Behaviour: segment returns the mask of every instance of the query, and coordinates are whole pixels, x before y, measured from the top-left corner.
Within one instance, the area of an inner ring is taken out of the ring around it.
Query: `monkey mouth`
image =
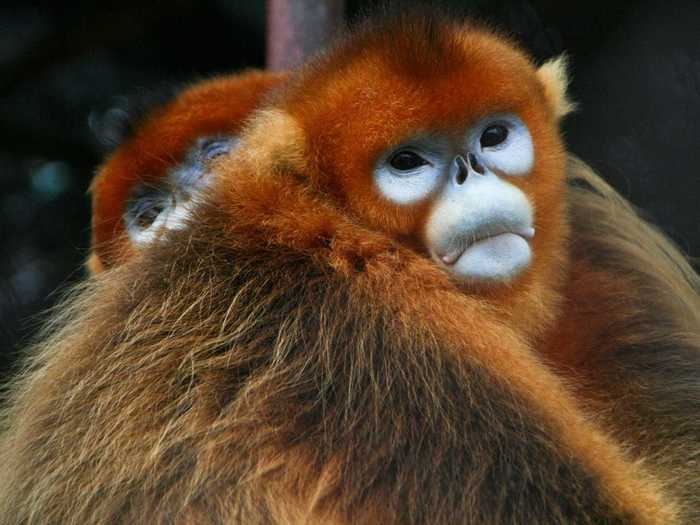
[[[535,230],[533,227],[529,226],[515,229],[507,228],[494,229],[490,228],[489,230],[477,231],[470,235],[465,236],[453,245],[449,250],[442,254],[438,254],[439,260],[447,266],[452,266],[464,255],[468,252],[481,249],[487,250],[508,242],[514,239],[521,238],[527,242],[534,238]]]

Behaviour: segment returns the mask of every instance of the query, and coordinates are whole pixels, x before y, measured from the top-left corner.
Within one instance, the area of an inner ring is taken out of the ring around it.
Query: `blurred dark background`
[[[0,8],[0,330],[0,378],[40,322],[39,313],[57,301],[61,289],[82,278],[89,237],[88,184],[105,151],[99,137],[109,128],[110,108],[123,105],[125,97],[139,97],[141,92],[247,67],[265,67],[265,1],[219,0],[119,3],[111,7],[101,2],[81,0],[70,2],[4,2]],[[570,148],[596,168],[692,256],[700,256],[700,170],[695,163],[700,152],[700,3],[696,0],[661,1],[457,0],[441,2],[491,21],[515,35],[540,61],[567,50],[573,66],[572,93],[581,110],[567,118],[564,129]],[[373,2],[347,0],[345,10],[350,21],[371,7]]]

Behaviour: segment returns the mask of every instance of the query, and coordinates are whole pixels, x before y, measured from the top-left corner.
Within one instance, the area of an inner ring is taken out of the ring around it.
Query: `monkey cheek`
[[[522,237],[513,233],[505,233],[481,240],[469,246],[448,269],[459,279],[463,281],[490,282],[506,282],[512,279],[529,266],[532,258],[530,244]]]

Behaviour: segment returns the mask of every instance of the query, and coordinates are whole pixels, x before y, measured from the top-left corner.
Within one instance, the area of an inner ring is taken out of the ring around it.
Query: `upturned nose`
[[[455,180],[458,185],[463,184],[468,178],[471,173],[482,175],[484,175],[485,171],[484,167],[479,162],[477,157],[472,153],[468,153],[466,161],[461,155],[456,156],[454,160],[457,169],[456,171]]]
[[[467,163],[462,156],[456,156],[454,160],[457,170],[455,178],[457,184],[460,185],[464,183],[467,179],[469,175],[469,167]]]
[[[473,171],[482,176],[485,172],[483,165],[481,165],[478,159],[475,154],[469,152],[468,159],[469,165]]]

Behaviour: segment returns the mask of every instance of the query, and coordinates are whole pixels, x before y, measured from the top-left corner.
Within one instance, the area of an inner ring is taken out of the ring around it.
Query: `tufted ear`
[[[575,104],[568,98],[567,89],[569,83],[568,72],[569,61],[567,56],[563,54],[555,58],[547,61],[537,70],[537,76],[544,89],[545,96],[549,105],[557,118],[560,119],[577,108]]]

